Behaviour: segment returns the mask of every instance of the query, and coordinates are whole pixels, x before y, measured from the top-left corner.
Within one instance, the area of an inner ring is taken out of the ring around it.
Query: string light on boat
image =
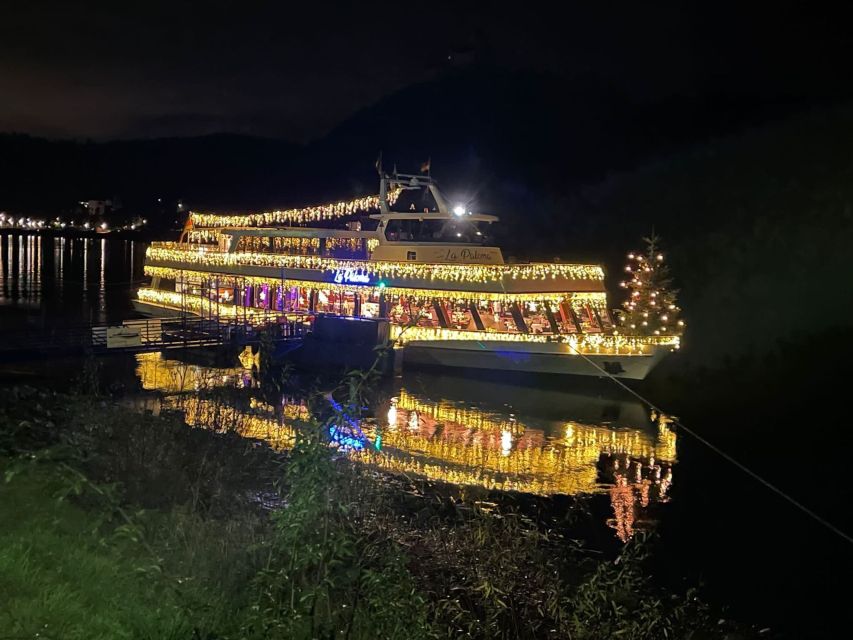
[[[178,310],[184,310],[201,315],[210,313],[224,317],[235,317],[238,313],[241,317],[245,314],[250,319],[256,315],[265,318],[263,309],[255,309],[248,307],[240,307],[228,304],[220,303],[199,295],[147,288],[138,289],[137,296],[139,301]]]
[[[453,340],[550,343],[555,342],[567,344],[570,352],[577,352],[589,355],[640,355],[650,353],[653,346],[667,346],[678,348],[680,340],[677,335],[637,336],[614,334],[568,334],[557,336],[538,334],[492,332],[484,331],[472,331],[415,326],[407,327],[391,325],[391,338],[401,345],[412,341]]]
[[[349,216],[362,212],[377,210],[380,205],[380,199],[378,195],[372,195],[351,200],[315,206],[248,214],[220,214],[191,212],[192,225],[199,227],[249,227],[302,224],[310,222],[321,222]],[[388,201],[392,206],[402,191],[398,186],[388,192]]]
[[[156,266],[199,265],[210,267],[233,267],[237,266],[286,268],[331,271],[357,270],[379,278],[410,278],[422,280],[436,280],[448,282],[499,282],[507,280],[541,280],[561,278],[565,279],[602,281],[604,277],[603,269],[597,265],[558,263],[540,263],[488,265],[425,263],[345,260],[315,256],[287,255],[251,252],[223,252],[207,247],[188,248],[185,244],[157,242],[151,244],[146,253],[149,263],[173,263],[168,265],[162,264]]]
[[[506,304],[514,302],[535,303],[547,302],[554,305],[567,301],[590,304],[600,310],[607,307],[606,292],[510,293],[482,292],[467,292],[436,289],[411,288],[388,286],[384,281],[378,281],[372,285],[351,285],[300,279],[260,277],[186,270],[146,265],[143,272],[147,276],[178,280],[187,279],[200,282],[205,280],[218,279],[222,282],[232,282],[237,280],[244,284],[327,289],[340,294],[353,292],[357,290],[369,295],[406,296],[412,299],[427,300],[434,298],[444,299],[459,302],[498,302]]]

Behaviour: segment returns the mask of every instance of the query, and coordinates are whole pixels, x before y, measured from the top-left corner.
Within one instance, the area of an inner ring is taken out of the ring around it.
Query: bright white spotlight
[[[457,216],[461,216],[465,215],[466,211],[464,206],[460,205],[456,205],[453,209],[453,213]]]

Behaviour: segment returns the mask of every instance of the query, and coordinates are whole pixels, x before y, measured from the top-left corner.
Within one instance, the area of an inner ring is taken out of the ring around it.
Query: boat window
[[[216,281],[186,281],[175,283],[176,292],[196,295],[224,304],[288,312],[301,311],[348,316],[375,318],[387,314],[392,323],[403,325],[415,325],[423,328],[519,334],[523,333],[548,335],[599,332],[611,322],[606,310],[583,299],[543,300],[506,301],[458,299],[384,294],[368,289],[313,288],[302,286],[288,286],[281,282],[251,283]]]
[[[386,229],[386,240],[395,241],[457,243],[483,245],[488,241],[488,222],[462,219],[414,219],[392,219],[388,221]]]
[[[480,320],[485,330],[503,333],[519,333],[519,327],[513,315],[513,309],[511,304],[505,304],[495,301],[482,301],[477,304],[477,309]],[[472,329],[476,327],[472,317],[472,321],[467,328]]]
[[[318,255],[320,251],[320,240],[316,238],[278,237],[252,236],[244,236],[239,238],[236,249],[239,252],[279,253],[293,255]]]
[[[325,256],[343,259],[367,259],[367,253],[365,240],[360,238],[340,238],[330,237],[324,239],[324,247],[322,253]]]
[[[598,333],[603,331],[597,314],[593,307],[588,304],[581,302],[573,301],[572,307],[580,325],[580,330],[585,333]]]

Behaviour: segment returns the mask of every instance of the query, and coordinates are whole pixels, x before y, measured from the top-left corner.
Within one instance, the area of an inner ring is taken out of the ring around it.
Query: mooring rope
[[[685,425],[680,420],[672,418],[670,422],[678,427],[717,454],[814,520],[849,543],[853,546],[853,537],[833,524],[739,461],[725,451]],[[670,416],[653,403],[597,364],[570,344],[569,345],[574,351],[602,374],[655,411],[659,415]]]

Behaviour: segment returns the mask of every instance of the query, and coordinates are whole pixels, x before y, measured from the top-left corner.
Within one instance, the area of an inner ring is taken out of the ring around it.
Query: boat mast
[[[450,214],[450,209],[446,200],[439,189],[436,181],[429,176],[396,173],[396,169],[391,175],[380,172],[380,183],[379,204],[381,213],[388,214],[391,210],[387,199],[389,187],[397,187],[404,190],[415,190],[427,188],[433,197],[439,212],[443,214]]]

